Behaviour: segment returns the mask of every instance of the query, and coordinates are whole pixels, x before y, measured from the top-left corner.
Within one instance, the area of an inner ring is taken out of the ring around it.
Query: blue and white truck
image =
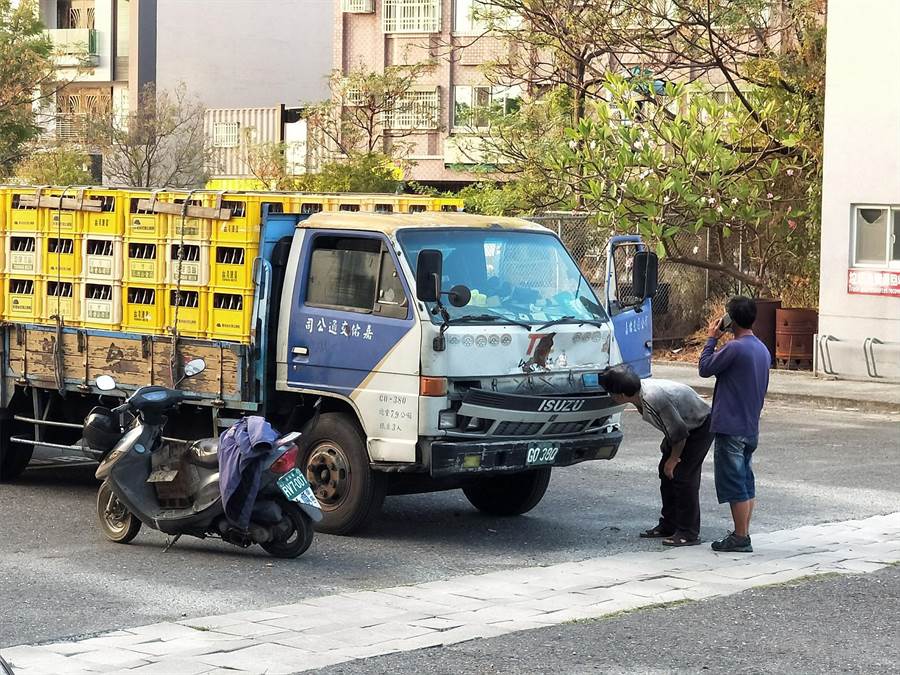
[[[78,442],[81,419],[103,394],[96,386],[96,377],[110,374],[124,393],[146,384],[174,385],[185,362],[203,358],[207,369],[181,386],[201,396],[168,420],[167,436],[188,439],[217,434],[243,414],[263,414],[282,432],[306,428],[300,461],[324,511],[321,531],[342,534],[353,532],[378,510],[385,495],[460,488],[476,508],[493,514],[521,514],[536,506],[546,491],[553,468],[613,457],[622,441],[620,410],[599,386],[598,375],[606,366],[629,360],[643,375],[649,372],[650,302],[656,283],[656,259],[635,237],[613,238],[607,256],[627,251],[632,271],[628,280],[615,279],[616,264],[609,264],[605,297],[598,296],[554,232],[525,220],[443,212],[408,214],[349,213],[290,214],[264,211],[254,274],[253,319],[246,340],[155,336],[63,326],[7,325],[3,345],[3,416],[0,420],[3,479],[13,478],[26,467],[34,445],[69,447]],[[628,287],[626,298],[615,290]]]

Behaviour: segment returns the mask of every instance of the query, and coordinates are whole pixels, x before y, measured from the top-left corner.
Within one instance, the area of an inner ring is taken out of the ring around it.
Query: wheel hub
[[[350,479],[349,462],[345,454],[341,448],[332,442],[324,442],[314,448],[311,453],[308,461],[306,475],[320,504],[326,507],[337,505],[344,499],[348,491]]]

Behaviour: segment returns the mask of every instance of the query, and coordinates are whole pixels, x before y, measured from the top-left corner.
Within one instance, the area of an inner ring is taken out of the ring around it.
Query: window
[[[428,91],[411,91],[400,97],[391,111],[385,114],[384,126],[388,129],[436,129],[439,123],[440,109],[437,89]]]
[[[854,265],[874,265],[900,267],[900,206],[858,206],[854,213]]]
[[[406,318],[408,302],[403,286],[389,251],[383,247],[380,240],[371,238],[332,236],[321,236],[316,238],[311,258],[306,301],[309,305],[333,308],[362,313],[371,313],[398,318]]]
[[[214,124],[213,133],[213,147],[220,148],[232,148],[239,146],[239,132],[240,124],[237,122],[218,122]]]
[[[342,0],[342,11],[352,13],[370,13],[374,12],[374,0]]]
[[[441,0],[384,0],[383,7],[383,32],[388,33],[396,32],[419,33],[430,33],[439,32],[441,28]]]
[[[487,32],[493,27],[503,30],[513,30],[521,27],[522,21],[521,16],[502,9],[498,7],[492,7],[490,0],[455,0],[453,12],[453,32],[464,34],[483,34]]]
[[[500,86],[463,86],[453,87],[453,126],[457,128],[483,128],[488,127],[492,116],[503,114],[511,114],[517,112],[521,106],[522,92],[521,87],[517,86],[504,87]]]

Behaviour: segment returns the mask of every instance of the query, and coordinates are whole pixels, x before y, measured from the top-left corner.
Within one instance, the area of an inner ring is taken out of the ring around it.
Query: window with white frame
[[[213,147],[218,148],[232,148],[239,146],[239,130],[240,126],[238,122],[216,122],[213,128]]]
[[[438,129],[440,118],[440,107],[438,89],[433,90],[411,91],[398,98],[392,110],[385,114],[384,123],[384,128],[397,130],[406,129]]]
[[[374,0],[342,0],[342,11],[350,13],[370,13],[374,12]]]
[[[487,128],[490,124],[491,118],[497,115],[505,115],[517,112],[521,106],[522,90],[520,86],[476,86],[461,85],[453,87],[453,127],[458,129],[473,128]]]
[[[488,32],[492,27],[501,29],[514,30],[522,27],[522,16],[492,5],[491,0],[454,0],[453,9],[453,22],[452,29],[454,33],[479,35]]]
[[[384,0],[382,10],[383,32],[388,33],[432,33],[441,31],[441,0]]]
[[[900,269],[900,204],[891,206],[855,206],[853,217],[854,246],[853,265],[888,266]]]

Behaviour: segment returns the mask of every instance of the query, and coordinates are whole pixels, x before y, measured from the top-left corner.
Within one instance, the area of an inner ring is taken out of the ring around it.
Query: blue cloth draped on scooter
[[[246,530],[249,526],[252,512],[258,494],[263,467],[262,460],[271,452],[278,435],[266,419],[260,416],[250,416],[241,419],[220,435],[218,453],[220,477],[220,490],[226,517],[239,528]]]

